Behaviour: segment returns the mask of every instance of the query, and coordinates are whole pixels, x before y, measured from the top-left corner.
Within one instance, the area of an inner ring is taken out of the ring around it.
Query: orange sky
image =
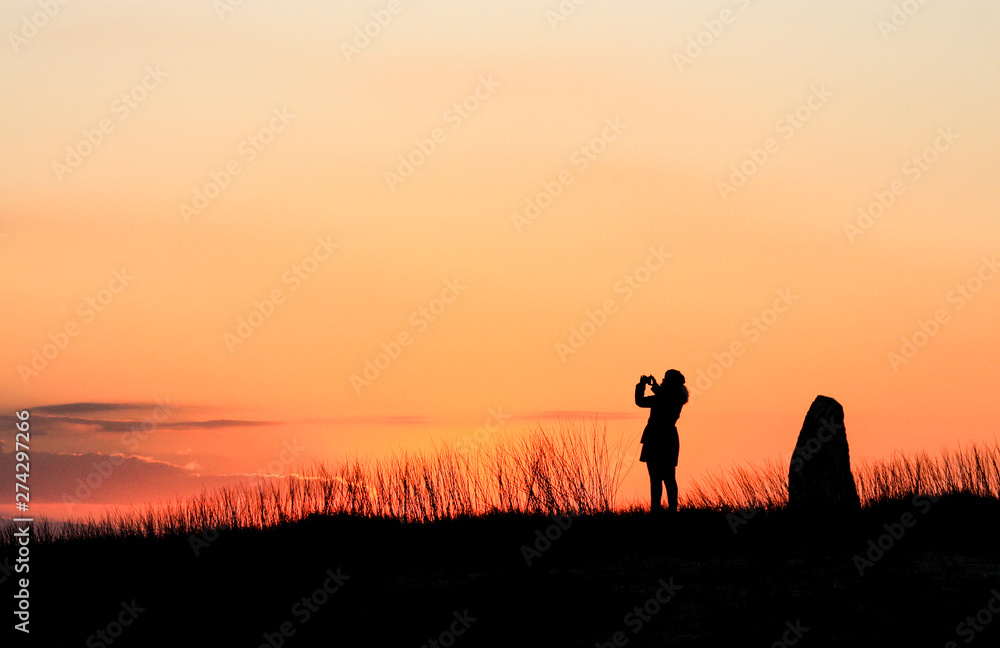
[[[90,475],[94,462],[122,452],[144,498],[178,492],[177,481],[261,472],[295,439],[304,461],[417,447],[470,434],[501,407],[510,432],[572,414],[641,415],[631,398],[637,376],[678,367],[696,393],[681,415],[681,482],[730,464],[788,456],[810,401],[822,393],[843,403],[854,458],[996,439],[1000,313],[996,187],[1000,185],[1000,132],[997,125],[1000,8],[994,3],[765,3],[723,0],[697,5],[588,2],[563,17],[553,1],[289,3],[249,0],[228,11],[188,1],[61,5],[50,17],[35,2],[7,1],[0,12],[7,47],[0,55],[5,100],[0,106],[0,266],[3,302],[0,395],[10,453],[13,411],[35,408],[41,429],[31,449],[64,475]],[[121,434],[166,401],[171,415],[140,442]],[[638,435],[642,418],[613,418],[614,434]],[[36,472],[56,500],[74,483]],[[120,501],[128,492],[107,488],[93,500]],[[101,408],[37,409],[75,403],[106,404]]]

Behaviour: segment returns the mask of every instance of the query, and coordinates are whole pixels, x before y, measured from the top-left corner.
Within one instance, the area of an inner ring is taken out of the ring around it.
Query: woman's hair
[[[663,386],[670,386],[683,394],[682,403],[687,403],[689,399],[689,393],[685,385],[685,378],[681,372],[675,369],[669,369],[664,376]]]
[[[665,374],[664,378],[664,382],[677,383],[681,385],[685,384],[685,378],[681,372],[675,369],[669,369]]]

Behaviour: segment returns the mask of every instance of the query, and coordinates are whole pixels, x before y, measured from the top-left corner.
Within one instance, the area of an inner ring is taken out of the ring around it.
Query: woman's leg
[[[662,489],[662,477],[656,463],[652,461],[647,461],[647,468],[650,480],[651,512],[655,512],[659,511],[661,507]]]
[[[677,511],[678,505],[677,499],[678,497],[678,488],[676,480],[676,466],[666,466],[664,470],[662,478],[666,486],[667,494],[669,500],[668,505],[670,511]]]

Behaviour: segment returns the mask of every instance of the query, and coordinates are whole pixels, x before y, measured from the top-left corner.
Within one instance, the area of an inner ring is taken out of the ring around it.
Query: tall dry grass
[[[992,445],[975,444],[954,450],[946,451],[936,457],[924,452],[913,454],[897,454],[888,459],[862,461],[852,468],[861,504],[866,507],[879,502],[921,495],[940,496],[961,494],[1000,499],[1000,443],[995,441]],[[682,507],[721,510],[755,509],[772,510],[784,507],[787,502],[788,462],[768,461],[761,465],[738,466],[695,480],[680,500]]]
[[[332,466],[316,462],[285,478],[252,481],[208,492],[183,500],[106,513],[103,517],[56,524],[36,523],[34,530],[36,542],[64,539],[107,538],[155,538],[164,536],[202,534],[211,529],[261,529],[304,518],[313,514],[342,514],[374,518],[392,518],[408,522],[426,522],[495,513],[580,515],[617,510],[617,493],[630,466],[625,466],[626,446],[622,441],[609,445],[606,427],[595,420],[590,429],[565,423],[553,433],[537,427],[523,436],[501,435],[465,453],[453,445],[441,445],[429,453],[407,452],[381,459],[355,457]],[[12,527],[0,528],[0,542],[11,542]]]
[[[491,514],[588,514],[642,509],[646,502],[618,502],[618,490],[632,465],[625,463],[635,439],[608,444],[606,428],[595,421],[590,430],[565,424],[554,433],[537,427],[521,437],[504,435],[466,454],[447,444],[427,453],[402,453],[384,459],[352,458],[332,466],[317,462],[283,479],[260,480],[202,493],[196,497],[146,507],[111,511],[102,517],[59,523],[36,522],[33,528],[35,542],[97,538],[149,539],[175,535],[203,535],[209,530],[268,528],[315,514],[341,514],[371,518],[393,518],[407,522],[425,522]],[[938,496],[964,494],[1000,499],[1000,443],[972,445],[932,457],[926,453],[897,455],[887,460],[863,461],[853,469],[862,506],[918,494]],[[787,462],[770,461],[760,465],[739,466],[695,480],[680,499],[681,508],[778,510],[787,503]],[[0,544],[13,544],[15,527],[9,521],[0,526]]]
[[[933,458],[925,452],[911,455],[898,455],[889,461],[864,461],[854,475],[863,505],[891,499],[906,498],[916,494],[939,496],[962,494],[990,498],[1000,498],[1000,444],[995,440],[992,445],[973,444],[963,448],[947,451]]]
[[[678,498],[681,508],[695,508],[721,510],[751,509],[772,510],[786,506],[788,495],[788,464],[770,460],[761,465],[734,466],[729,469],[703,476],[692,481],[688,489]]]

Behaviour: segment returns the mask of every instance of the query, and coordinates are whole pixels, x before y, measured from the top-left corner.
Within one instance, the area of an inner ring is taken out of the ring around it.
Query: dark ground
[[[733,530],[725,514],[690,509],[665,520],[637,514],[568,518],[558,523],[547,517],[503,516],[420,525],[387,520],[317,517],[263,532],[223,532],[196,553],[188,536],[156,541],[91,541],[35,546],[31,558],[32,645],[59,646],[425,646],[825,646],[968,646],[1000,646],[1000,615],[987,611],[996,587],[1000,592],[1000,502],[954,498],[886,503],[850,518],[801,520],[783,512],[754,516]],[[864,556],[880,537],[887,549],[860,573],[853,556]],[[522,546],[539,550],[528,566]],[[535,544],[546,529],[556,539]],[[961,625],[969,616],[982,631]],[[311,597],[311,611],[300,602]]]

